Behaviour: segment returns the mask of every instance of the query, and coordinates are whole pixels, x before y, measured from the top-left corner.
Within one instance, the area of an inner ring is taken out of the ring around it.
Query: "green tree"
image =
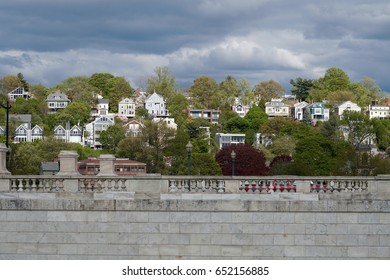
[[[308,98],[309,94],[310,91],[313,86],[313,80],[309,79],[304,79],[300,77],[299,77],[294,80],[290,79],[290,84],[292,85],[291,92],[294,96],[295,95],[298,100],[304,101]]]
[[[115,154],[116,150],[116,148],[121,141],[125,138],[125,132],[122,126],[118,125],[112,125],[107,128],[107,130],[101,132],[100,137],[100,141],[104,149],[108,151],[110,153]]]
[[[104,98],[108,98],[110,90],[110,80],[114,78],[114,77],[112,74],[108,73],[95,73],[89,78],[88,83],[93,87],[98,89],[102,94]]]
[[[335,114],[331,114],[329,120],[323,123],[323,124],[320,129],[321,134],[325,137],[333,140],[340,139],[339,122],[338,118]]]
[[[245,119],[238,116],[233,118],[232,118],[227,121],[224,127],[224,132],[227,133],[245,133],[248,128],[250,127],[250,122]]]
[[[72,102],[77,101],[83,101],[91,105],[96,104],[97,98],[93,94],[96,93],[97,89],[89,84],[89,78],[85,76],[73,76],[75,77],[70,77],[66,79],[59,84],[55,86],[53,90],[59,90],[65,93]]]
[[[268,80],[270,81],[265,81],[258,83],[260,84],[255,85],[254,90],[253,90],[255,95],[266,101],[270,101],[273,98],[281,98],[285,92],[285,89],[277,82],[273,80]]]
[[[118,103],[125,97],[130,97],[134,95],[134,91],[127,80],[123,77],[115,77],[110,80],[109,85],[109,93],[108,95],[110,103],[110,111],[113,112],[118,112]]]
[[[258,106],[255,105],[251,107],[251,108],[245,116],[244,119],[248,120],[250,128],[257,132],[262,124],[263,124],[268,121],[268,117],[264,110],[262,109]]]
[[[22,86],[22,84],[17,76],[12,75],[8,75],[0,79],[0,91],[1,89],[2,93],[7,94],[13,90],[17,88]]]
[[[169,102],[170,97],[176,92],[176,80],[175,76],[171,74],[168,67],[156,67],[154,70],[154,74],[147,79],[147,91],[150,95],[154,92],[156,92],[163,96]]]
[[[194,107],[201,109],[203,108],[212,109],[218,109],[216,108],[211,108],[211,102],[210,102],[212,98],[216,93],[218,89],[218,85],[216,81],[213,79],[209,77],[205,76],[201,76],[201,77],[196,78],[190,88],[190,96],[192,100]]]
[[[20,82],[20,83],[24,89],[25,91],[29,92],[29,84],[25,79],[22,73],[18,73],[17,76]]]
[[[191,175],[200,176],[215,176],[222,175],[222,172],[220,167],[211,154],[207,153],[192,153],[191,156],[191,164],[190,171]],[[179,170],[178,175],[187,175],[187,161],[185,160],[184,159],[181,163]]]

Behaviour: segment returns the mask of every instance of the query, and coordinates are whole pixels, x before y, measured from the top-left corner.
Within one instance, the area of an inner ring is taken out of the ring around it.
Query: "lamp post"
[[[193,147],[190,141],[189,141],[187,145],[186,144],[187,156],[188,154],[187,161],[187,175],[190,176],[190,163],[192,148]],[[192,190],[191,189],[190,183],[190,179],[188,177],[188,191]]]
[[[0,103],[0,106],[4,108],[5,110],[6,108],[6,147],[9,148],[9,110],[11,107],[10,103],[9,105],[9,100],[7,100],[6,105]]]
[[[236,175],[235,174],[235,164],[236,154],[233,149],[231,153],[232,165],[232,176]]]

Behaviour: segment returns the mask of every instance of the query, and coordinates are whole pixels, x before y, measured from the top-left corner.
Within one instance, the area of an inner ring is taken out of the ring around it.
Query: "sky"
[[[197,77],[204,75],[209,76],[220,82],[230,75],[237,79],[248,79],[252,86],[262,81],[274,80],[280,83],[288,92],[290,87],[289,81],[298,77],[316,79],[323,76],[328,67],[338,67],[345,71],[354,83],[367,76],[373,78],[384,91],[390,92],[390,2],[385,0],[233,0],[18,0],[0,0],[0,77],[22,73],[29,84],[42,84],[50,88],[69,77],[81,75],[90,76],[95,73],[106,72],[127,78],[134,89],[143,85],[146,77],[153,75],[155,67],[168,67],[180,87],[190,86]]]

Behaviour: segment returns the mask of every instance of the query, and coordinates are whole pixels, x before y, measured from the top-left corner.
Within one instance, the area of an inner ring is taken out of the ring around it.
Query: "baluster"
[[[224,193],[225,191],[225,182],[222,180],[218,180],[218,193]]]
[[[121,188],[120,186],[121,190],[122,191],[126,191],[126,179],[120,179],[121,183]]]

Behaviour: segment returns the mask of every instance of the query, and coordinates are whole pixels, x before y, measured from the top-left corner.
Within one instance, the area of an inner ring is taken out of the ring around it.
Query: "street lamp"
[[[187,156],[188,154],[187,163],[187,173],[189,177],[190,175],[190,160],[191,156],[192,148],[193,147],[190,141],[189,141],[187,145],[186,144]],[[191,185],[190,178],[188,178],[188,191],[191,191]]]
[[[5,110],[6,108],[6,147],[9,148],[9,109],[11,109],[11,105],[9,104],[9,100],[7,100],[6,105],[0,103],[0,106],[4,108]]]
[[[236,175],[235,174],[235,164],[236,154],[233,149],[231,153],[232,165],[232,176]]]
[[[187,169],[188,173],[187,171],[188,176],[190,176],[190,162],[192,149],[193,147],[190,141],[189,141],[187,145],[186,144],[187,156],[188,154],[187,163]]]

